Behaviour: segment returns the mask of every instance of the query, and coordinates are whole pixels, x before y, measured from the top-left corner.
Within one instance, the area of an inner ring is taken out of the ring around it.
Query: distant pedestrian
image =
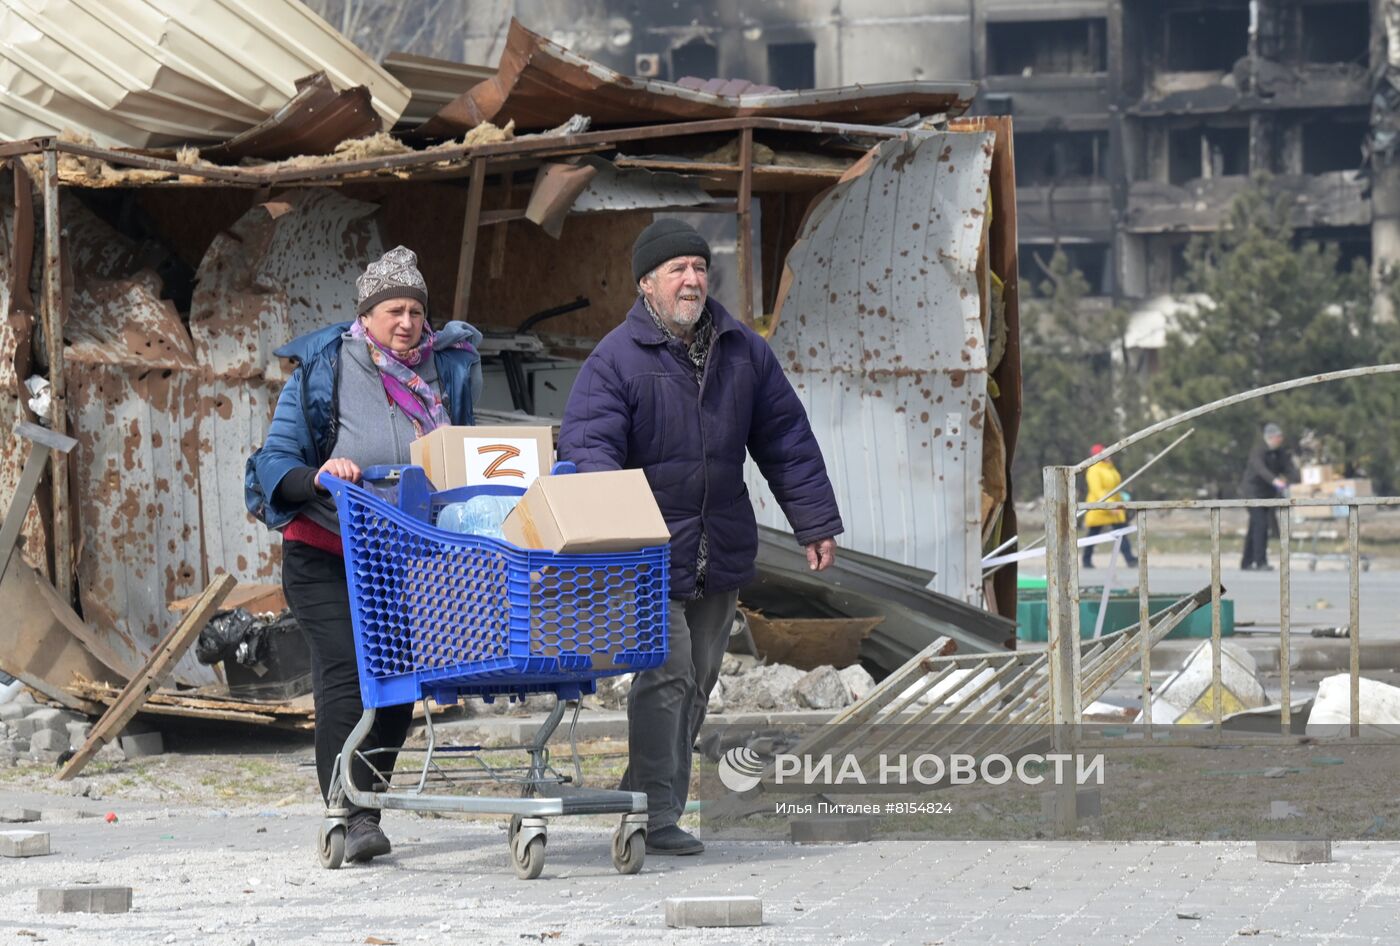
[[[1297,480],[1298,474],[1290,453],[1285,446],[1281,428],[1272,422],[1263,427],[1263,437],[1252,447],[1240,484],[1240,495],[1246,499],[1268,499],[1282,496],[1290,481]],[[1270,535],[1278,535],[1276,510],[1265,507],[1251,507],[1241,563],[1241,570],[1273,570],[1267,559],[1268,542]]]
[[[1105,458],[1089,468],[1086,474],[1087,492],[1086,501],[1090,503],[1127,500],[1127,495],[1118,491],[1122,476],[1110,458]],[[1093,537],[1103,532],[1127,524],[1127,510],[1110,510],[1094,509],[1086,512],[1085,521],[1089,537]],[[1120,539],[1123,557],[1129,567],[1136,567],[1137,563],[1129,535],[1123,535]],[[1082,568],[1093,569],[1093,554],[1095,546],[1087,544],[1082,551]],[[1091,448],[1091,456],[1098,456],[1105,450],[1102,444],[1094,444]]]

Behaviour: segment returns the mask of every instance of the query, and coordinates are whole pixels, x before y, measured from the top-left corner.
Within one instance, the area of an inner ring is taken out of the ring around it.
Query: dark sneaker
[[[391,844],[379,825],[379,811],[364,810],[351,814],[347,829],[345,851],[346,860],[353,863],[367,862],[378,856],[387,855],[391,850]]]
[[[646,833],[646,853],[656,855],[692,855],[704,852],[704,844],[692,835],[675,825],[669,825]]]

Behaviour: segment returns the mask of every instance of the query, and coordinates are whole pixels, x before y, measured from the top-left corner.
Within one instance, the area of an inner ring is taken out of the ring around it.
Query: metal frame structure
[[[1089,467],[1150,436],[1183,423],[1250,400],[1319,383],[1400,372],[1400,364],[1384,364],[1310,376],[1255,389],[1215,401],[1147,427],[1074,466],[1048,467],[1043,471],[1047,554],[1050,689],[1049,697],[1056,752],[1070,752],[1093,745],[1082,736],[1084,670],[1081,657],[1079,609],[1079,559],[1076,546],[1076,523],[1079,510],[1131,510],[1137,513],[1139,612],[1144,623],[1148,617],[1150,514],[1167,510],[1204,510],[1210,517],[1211,564],[1210,603],[1212,618],[1212,691],[1218,693],[1221,683],[1221,511],[1225,509],[1324,507],[1346,506],[1350,620],[1350,724],[1345,738],[1360,738],[1360,600],[1359,509],[1400,506],[1400,497],[1141,501],[1077,503],[1075,479]],[[1278,740],[1297,741],[1290,733],[1291,533],[1290,516],[1281,517],[1280,614],[1281,722]],[[1212,699],[1212,722],[1199,733],[1166,742],[1174,746],[1215,746],[1223,741],[1221,701]],[[1149,746],[1153,744],[1151,712],[1151,642],[1145,634],[1140,639],[1140,662],[1143,685],[1143,718]],[[1056,824],[1062,831],[1075,824],[1074,787],[1064,785],[1056,794]]]

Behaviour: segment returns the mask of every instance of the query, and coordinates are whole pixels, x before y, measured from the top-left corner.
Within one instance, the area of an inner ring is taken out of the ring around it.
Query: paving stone
[[[116,886],[80,886],[76,887],[42,888],[38,890],[38,913],[71,913],[76,912],[99,913],[124,913],[130,911],[132,903],[132,888]]]
[[[68,723],[82,721],[71,712],[53,707],[42,707],[27,714],[25,718],[33,723],[36,731],[45,729],[66,734]]]
[[[7,722],[11,722],[24,716],[29,708],[27,705],[15,701],[11,701],[0,705],[0,721]]]
[[[0,808],[0,822],[17,823],[26,823],[40,820],[40,812],[36,810],[12,806],[10,807]]]
[[[1296,839],[1292,840],[1258,840],[1257,845],[1257,856],[1259,860],[1276,863],[1297,864],[1332,863],[1331,841],[1323,839]]]
[[[26,716],[13,720],[9,723],[14,739],[29,739],[39,727],[36,725],[35,721]]]
[[[0,856],[14,858],[19,858],[46,855],[50,853],[50,837],[48,832],[32,831],[0,831]]]
[[[802,844],[857,843],[871,840],[874,835],[875,818],[850,814],[841,816],[809,817],[793,818],[790,822],[790,838],[793,843]]]
[[[163,754],[163,738],[159,732],[143,732],[145,733],[123,735],[120,739],[120,747],[128,759]]]
[[[91,732],[92,726],[91,722],[83,721],[85,722],[72,722],[68,724],[67,730],[72,746],[78,747],[85,743]]]
[[[1101,794],[1098,788],[1092,789],[1080,789],[1076,791],[1076,818],[1081,819],[1089,819],[1101,817]],[[1055,816],[1056,800],[1056,791],[1052,791],[1041,794],[1041,812],[1044,819],[1053,821]]]
[[[734,927],[762,925],[762,902],[758,897],[744,896],[735,897],[713,896],[702,897],[668,898],[664,902],[666,924],[671,927]]]

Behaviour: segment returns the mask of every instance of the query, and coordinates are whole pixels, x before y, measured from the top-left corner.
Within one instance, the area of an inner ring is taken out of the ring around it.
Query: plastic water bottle
[[[501,527],[504,521],[519,501],[519,496],[482,495],[473,497],[463,502],[452,503],[444,507],[437,520],[437,527],[448,531],[486,536],[498,539],[504,539]]]

